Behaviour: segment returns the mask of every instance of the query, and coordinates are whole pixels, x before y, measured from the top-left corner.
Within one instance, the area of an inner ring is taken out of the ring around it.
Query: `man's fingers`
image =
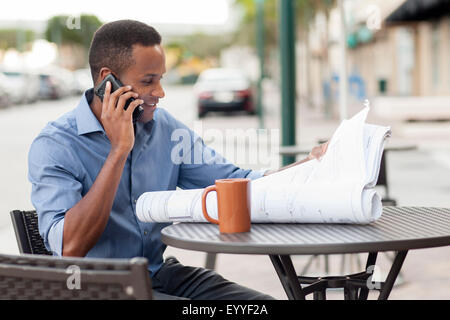
[[[105,92],[103,98],[102,108],[102,112],[106,112],[109,106],[109,103],[111,91],[111,82],[109,81],[107,81],[105,88]]]
[[[329,141],[328,141],[322,145],[322,153],[325,154],[327,150],[329,143]]]
[[[314,159],[320,160],[322,156],[326,153],[328,146],[329,141],[327,141],[327,142],[314,147],[313,148],[310,153],[308,157],[308,158],[312,159],[316,158]]]
[[[131,90],[131,86],[124,86],[122,87],[121,87],[112,93],[111,94],[109,101],[109,109],[110,107],[113,111],[114,110],[118,102],[119,97],[126,92],[130,90]]]
[[[117,108],[116,112],[120,112],[121,109],[124,109],[124,107],[126,103],[127,100],[133,97],[133,98],[137,98],[138,94],[131,91],[130,91],[121,95],[118,100],[117,104]]]
[[[140,99],[137,99],[132,102],[131,102],[129,106],[125,112],[125,113],[132,114],[136,108],[140,105],[144,103],[144,100]]]

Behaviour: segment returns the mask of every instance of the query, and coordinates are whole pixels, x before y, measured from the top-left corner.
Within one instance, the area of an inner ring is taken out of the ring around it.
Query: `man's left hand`
[[[328,147],[329,141],[314,147],[309,154],[307,158],[309,160],[315,159],[320,160],[326,152]]]
[[[264,177],[265,176],[278,172],[296,165],[298,165],[310,160],[315,159],[320,160],[322,157],[326,152],[328,147],[329,141],[326,142],[317,146],[312,149],[308,156],[304,159],[284,167],[278,170],[268,170],[264,173]]]

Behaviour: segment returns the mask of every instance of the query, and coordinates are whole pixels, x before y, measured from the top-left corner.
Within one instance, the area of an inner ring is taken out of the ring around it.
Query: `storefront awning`
[[[436,19],[446,15],[450,15],[450,0],[407,0],[388,16],[386,20],[387,23],[403,22],[420,21]]]

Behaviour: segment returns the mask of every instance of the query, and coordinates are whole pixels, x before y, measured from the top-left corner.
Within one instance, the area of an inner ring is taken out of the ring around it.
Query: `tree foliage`
[[[263,1],[264,5],[264,17],[265,39],[266,46],[275,46],[277,43],[278,18],[277,14],[278,10],[278,4],[280,0],[235,0],[235,4],[243,10],[243,17],[239,28],[235,36],[237,42],[251,45],[255,45],[256,33],[256,11],[257,1]],[[295,5],[296,27],[300,32],[308,29],[310,23],[318,11],[322,11],[327,14],[331,8],[335,5],[335,0],[294,0]]]
[[[23,50],[24,48],[23,44],[32,42],[36,36],[34,31],[25,29],[0,29],[0,49],[5,50],[11,48],[15,48],[19,50]]]
[[[87,50],[89,46],[94,33],[103,23],[94,15],[81,15],[78,17],[73,17],[65,15],[59,15],[53,17],[48,20],[45,33],[45,37],[48,41],[53,42],[59,45],[64,44],[78,44],[82,46]]]

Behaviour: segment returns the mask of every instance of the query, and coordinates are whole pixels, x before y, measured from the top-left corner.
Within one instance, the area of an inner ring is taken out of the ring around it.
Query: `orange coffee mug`
[[[218,224],[220,233],[228,233],[249,232],[251,227],[251,210],[250,197],[251,193],[250,186],[250,179],[240,178],[236,178],[234,179],[220,179],[215,181],[215,185],[210,186],[205,189],[202,195],[202,210],[205,218],[211,223]],[[216,191],[217,195],[218,220],[211,218],[207,212],[206,203],[207,194],[212,191]]]

